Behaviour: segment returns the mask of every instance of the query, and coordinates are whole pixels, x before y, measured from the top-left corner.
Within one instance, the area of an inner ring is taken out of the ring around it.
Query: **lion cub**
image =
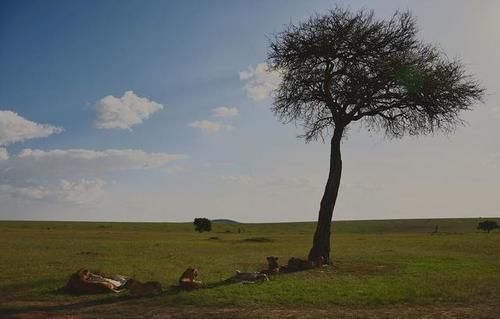
[[[132,296],[149,296],[158,295],[162,293],[162,288],[160,283],[159,282],[151,281],[145,283],[141,283],[140,281],[133,279],[129,279],[124,286],[124,288],[127,288]]]
[[[204,284],[200,281],[196,280],[196,279],[198,275],[198,271],[196,268],[190,267],[185,270],[184,272],[179,279],[179,286],[182,288],[191,290],[194,289],[198,289],[202,287],[203,285]]]

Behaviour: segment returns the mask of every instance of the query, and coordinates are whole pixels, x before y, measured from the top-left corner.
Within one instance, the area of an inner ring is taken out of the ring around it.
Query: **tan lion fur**
[[[92,276],[95,276],[88,270],[82,268],[70,276],[66,286],[66,290],[72,293],[81,294],[108,293],[106,292],[118,292],[113,284],[104,280],[98,281],[92,280]]]
[[[202,287],[204,284],[200,281],[196,280],[198,275],[198,271],[197,269],[192,267],[188,267],[183,273],[179,279],[179,286],[182,288],[191,290],[192,289],[198,289]]]
[[[264,274],[268,275],[266,276],[274,275],[279,273],[280,269],[278,262],[279,257],[271,256],[266,257],[266,258],[268,262],[268,268],[260,271],[259,273]]]

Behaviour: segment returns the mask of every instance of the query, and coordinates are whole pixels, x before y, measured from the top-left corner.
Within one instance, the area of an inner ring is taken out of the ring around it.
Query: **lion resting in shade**
[[[269,281],[269,278],[266,274],[258,272],[242,272],[238,270],[237,270],[234,276],[231,277],[225,280],[226,283],[240,283],[238,282],[245,283],[253,283]]]
[[[160,283],[155,281],[151,281],[143,283],[137,280],[133,279],[129,279],[124,286],[124,288],[129,289],[130,295],[139,297],[144,296],[149,296],[160,295],[162,292],[162,287]]]
[[[268,268],[263,270],[259,271],[260,274],[265,274],[268,276],[275,275],[279,273],[280,269],[278,262],[279,257],[271,256],[267,256],[269,257],[266,257],[268,264]]]
[[[111,292],[119,292],[118,288],[120,288],[123,286],[123,282],[116,280],[106,278],[100,275],[91,273],[89,270],[82,268],[75,273],[71,275],[66,285],[65,289],[71,293],[82,294],[106,293]]]
[[[203,284],[201,281],[196,280],[196,279],[198,275],[198,271],[196,268],[190,267],[184,271],[184,272],[179,279],[179,286],[182,288],[187,289],[189,290],[202,288]]]
[[[288,260],[288,264],[285,266],[280,267],[280,271],[283,272],[291,272],[307,270],[323,266],[324,264],[324,257],[319,257],[313,260],[309,260],[293,257],[292,257]]]

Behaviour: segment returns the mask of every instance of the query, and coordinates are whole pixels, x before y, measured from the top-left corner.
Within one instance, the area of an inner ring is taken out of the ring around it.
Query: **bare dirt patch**
[[[218,318],[222,319],[237,318],[247,319],[252,318],[310,318],[360,319],[364,318],[377,319],[389,318],[394,319],[475,319],[496,319],[500,311],[500,301],[488,304],[444,304],[422,305],[391,305],[372,307],[358,307],[336,306],[321,309],[309,308],[274,308],[260,307],[256,308],[228,307],[213,307],[185,306],[175,307],[158,305],[146,306],[139,302],[116,301],[105,303],[87,302],[71,304],[27,304],[23,309],[0,317],[12,319],[37,319],[46,318],[69,319],[106,318],[127,318],[186,319]]]

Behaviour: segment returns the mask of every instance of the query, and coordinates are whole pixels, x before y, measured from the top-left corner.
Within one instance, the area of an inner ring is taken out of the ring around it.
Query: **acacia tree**
[[[268,58],[269,69],[280,73],[282,81],[274,93],[273,111],[283,123],[294,122],[304,127],[303,138],[307,141],[329,138],[331,147],[329,173],[320,206],[318,220],[312,246],[308,256],[311,261],[323,256],[325,262],[330,263],[330,238],[332,217],[340,184],[342,167],[341,152],[341,142],[348,126],[358,122],[370,129],[384,132],[387,136],[399,138],[405,135],[429,134],[437,131],[452,132],[462,121],[459,116],[462,110],[469,110],[474,103],[482,100],[484,90],[465,70],[463,64],[455,60],[449,60],[437,47],[425,43],[418,39],[416,21],[410,12],[396,12],[389,20],[376,19],[372,11],[363,10],[354,12],[341,8],[336,8],[323,15],[316,14],[304,22],[289,25],[281,32],[271,37]]]
[[[193,226],[195,227],[195,231],[202,232],[206,231],[209,232],[211,231],[211,222],[209,219],[205,218],[195,218],[193,222]]]
[[[479,230],[488,231],[486,232],[490,233],[490,231],[500,227],[499,226],[498,223],[495,221],[486,220],[486,221],[479,222],[477,228]]]

